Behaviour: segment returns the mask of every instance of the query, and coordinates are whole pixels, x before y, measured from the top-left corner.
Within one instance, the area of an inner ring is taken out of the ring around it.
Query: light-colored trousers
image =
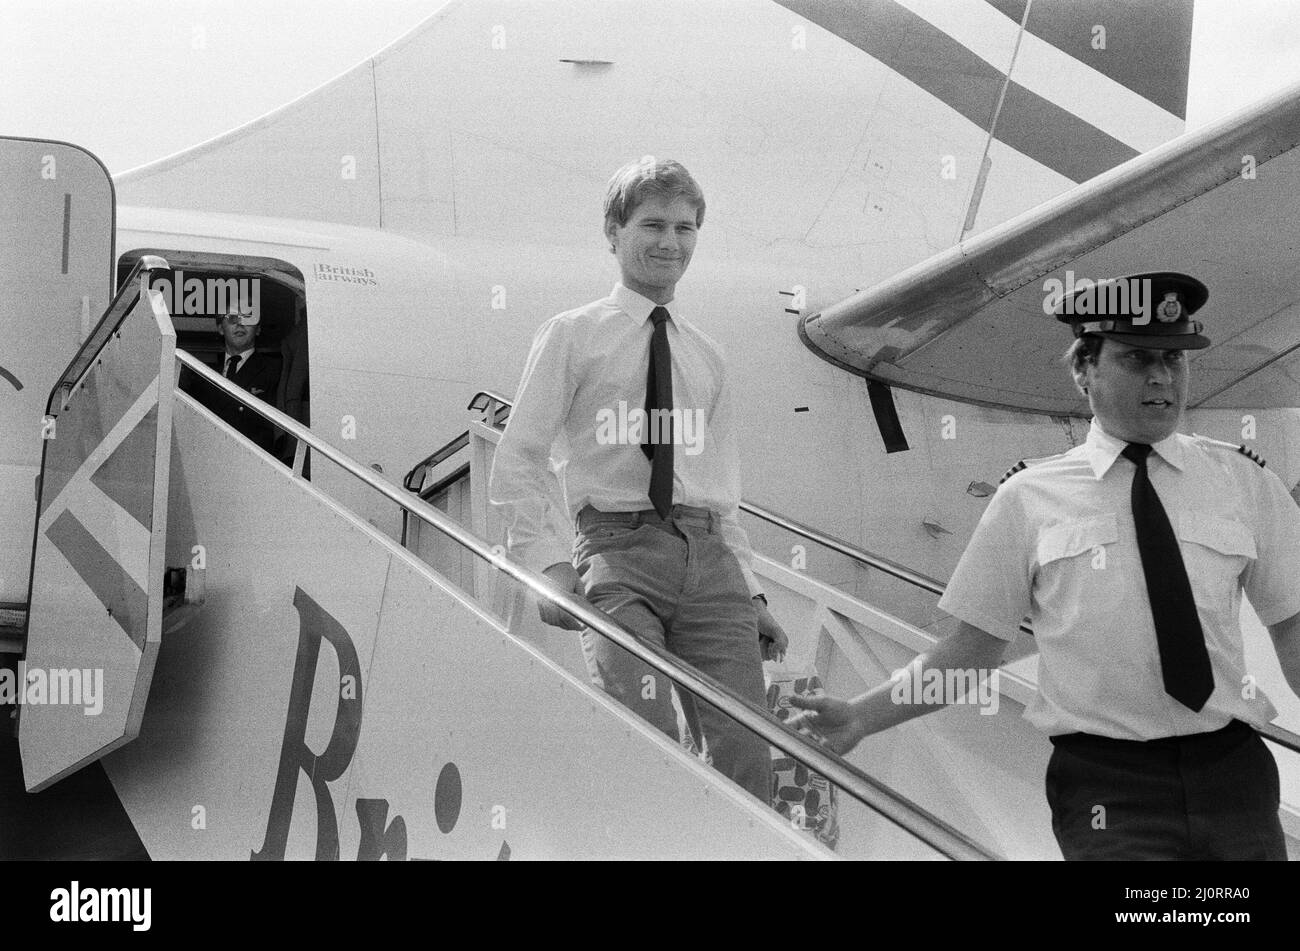
[[[766,701],[756,614],[737,559],[721,535],[717,516],[704,509],[674,505],[667,522],[654,513],[605,513],[586,507],[579,515],[573,562],[584,583],[585,598],[644,640],[665,649],[763,708]],[[671,681],[620,647],[587,628],[580,639],[592,682],[678,742],[683,741]],[[714,767],[769,805],[772,783],[771,753],[767,743],[709,704],[697,700],[684,689],[678,692],[685,720],[698,742],[701,736]]]

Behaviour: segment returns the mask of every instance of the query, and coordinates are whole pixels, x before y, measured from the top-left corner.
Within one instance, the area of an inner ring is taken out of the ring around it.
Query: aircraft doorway
[[[223,375],[226,342],[218,318],[236,304],[254,305],[260,317],[253,346],[256,364],[251,357],[241,362],[239,382],[254,395],[310,427],[310,383],[308,371],[308,326],[303,275],[295,266],[277,259],[160,248],[138,248],[122,254],[118,260],[117,280],[119,287],[143,255],[160,255],[170,263],[172,287],[168,301],[177,335],[177,345]],[[232,405],[230,422],[264,448],[287,463],[292,463],[295,441],[268,427],[259,430],[254,419],[247,426],[238,424]],[[189,371],[182,375],[182,388],[198,394],[195,388],[214,389],[198,381],[186,381]]]

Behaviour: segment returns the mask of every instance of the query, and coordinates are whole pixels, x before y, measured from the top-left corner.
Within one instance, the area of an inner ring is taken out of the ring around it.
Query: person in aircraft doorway
[[[1277,765],[1255,730],[1277,716],[1246,667],[1238,612],[1243,591],[1268,629],[1289,687],[1300,696],[1300,512],[1280,479],[1247,448],[1177,432],[1189,394],[1186,352],[1211,345],[1191,318],[1209,297],[1204,284],[1186,275],[1164,272],[1136,275],[1076,290],[1055,302],[1056,317],[1071,325],[1076,339],[1066,355],[1074,381],[1091,406],[1093,421],[1086,443],[1060,455],[1015,466],[989,503],[938,605],[961,622],[958,631],[915,660],[907,675],[939,674],[955,685],[958,673],[994,669],[1024,616],[1031,615],[1039,654],[1038,693],[1024,714],[1054,745],[1045,780],[1054,833],[1066,859],[1285,859]],[[791,699],[806,710],[790,723],[819,732],[836,751],[848,752],[865,736],[957,701],[949,696],[896,701],[893,681],[847,701],[826,697]]]
[[[260,317],[247,305],[232,306],[226,312],[215,317],[218,331],[224,343],[224,351],[210,364],[214,370],[259,399],[273,404],[276,397],[281,368],[275,360],[256,351],[255,344],[260,328]],[[270,452],[274,441],[275,427],[260,415],[245,408],[241,403],[191,378],[182,378],[182,388],[226,422],[261,448]]]
[[[752,551],[738,520],[740,471],[733,401],[721,348],[684,317],[687,309],[674,301],[675,288],[689,265],[705,210],[704,196],[692,176],[676,161],[645,159],[616,171],[606,190],[604,234],[622,274],[609,296],[552,318],[537,331],[509,421],[494,457],[489,495],[505,512],[511,555],[546,575],[558,590],[580,594],[637,635],[711,675],[754,704],[766,708],[762,660],[783,656],[788,638],[770,613],[751,567]],[[684,740],[667,678],[589,629],[580,636],[592,682],[674,739]],[[715,767],[768,805],[772,792],[772,766],[768,744],[711,706],[680,692],[681,716],[695,741],[702,739]],[[545,623],[577,630],[578,622],[549,602],[539,603]],[[561,507],[578,529],[573,542],[560,535]]]

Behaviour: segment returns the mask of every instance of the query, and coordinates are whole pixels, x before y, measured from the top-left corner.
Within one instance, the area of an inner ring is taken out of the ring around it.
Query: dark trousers
[[[1257,733],[1247,725],[1235,720],[1219,731],[1142,742],[1112,739],[1077,733],[1051,737],[1055,748],[1047,769],[1046,790],[1056,838],[1066,860],[1286,860],[1285,842],[1278,815],[1280,792],[1277,764]]]

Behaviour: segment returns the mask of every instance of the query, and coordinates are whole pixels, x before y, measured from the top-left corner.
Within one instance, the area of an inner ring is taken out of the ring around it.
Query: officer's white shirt
[[[1216,730],[1235,718],[1261,726],[1277,714],[1245,667],[1238,611],[1243,588],[1264,625],[1274,624],[1300,612],[1300,509],[1277,477],[1224,442],[1176,434],[1156,444],[1147,464],[1150,477],[1175,530],[1197,604],[1215,679],[1215,691],[1198,714],[1165,694],[1154,627],[1131,511],[1130,493],[1135,466],[1120,455],[1126,443],[1107,434],[1094,419],[1086,443],[1064,454],[1034,463],[1004,482],[990,502],[939,604],[941,609],[997,637],[1013,639],[1023,616],[1030,615],[1039,652],[1038,693],[1026,711],[1026,719],[1049,734],[1082,732],[1125,739],[1146,739]]]

